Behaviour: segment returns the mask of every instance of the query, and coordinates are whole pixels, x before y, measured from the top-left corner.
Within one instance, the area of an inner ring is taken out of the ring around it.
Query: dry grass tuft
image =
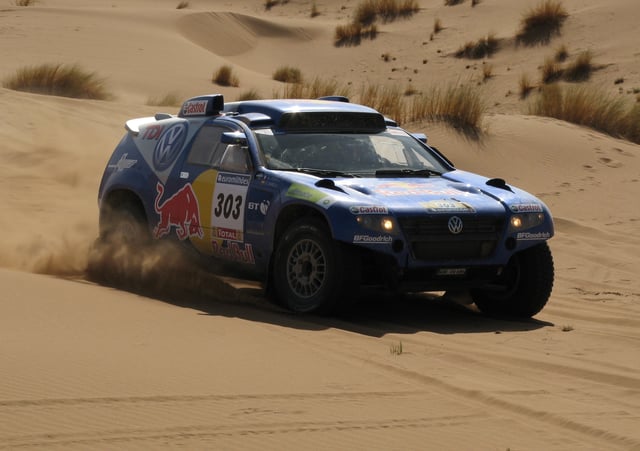
[[[233,73],[233,69],[229,65],[224,65],[219,68],[214,74],[212,78],[212,82],[221,86],[234,87],[239,87],[239,80],[237,76]]]
[[[335,46],[345,46],[360,45],[362,38],[375,39],[378,31],[375,24],[379,17],[384,22],[389,22],[395,20],[400,17],[409,17],[420,10],[417,0],[363,0],[356,7],[352,22],[346,25],[338,25],[335,30],[334,39]]]
[[[182,103],[182,99],[174,92],[170,92],[161,97],[149,97],[145,105],[154,106],[180,106]]]
[[[577,82],[588,80],[594,69],[592,61],[593,57],[591,51],[587,50],[579,54],[575,61],[568,65],[564,72],[563,77],[566,81]]]
[[[565,88],[555,84],[543,87],[540,96],[529,107],[529,113],[542,116],[547,116],[589,127],[619,138],[624,138],[636,143],[640,143],[640,107],[637,103],[630,106],[624,98],[607,94],[604,90],[584,85]]]
[[[523,73],[519,80],[519,90],[521,99],[525,99],[535,87],[532,83],[529,77],[526,73]]]
[[[189,6],[189,2],[187,1],[181,1],[176,7],[176,9],[184,9],[188,7]]]
[[[554,57],[557,62],[563,62],[569,57],[569,53],[567,48],[565,44],[561,44],[556,50]]]
[[[435,18],[434,21],[433,30],[433,34],[436,34],[440,32],[443,28],[441,20],[439,18]]]
[[[464,0],[444,0],[444,5],[447,6],[452,6],[457,5],[463,3]]]
[[[559,80],[563,75],[563,70],[560,64],[553,58],[547,57],[544,62],[540,69],[541,71],[541,79],[542,83],[546,84],[554,82]]]
[[[104,80],[97,77],[95,73],[87,72],[77,65],[49,64],[43,64],[38,66],[26,67],[18,70],[14,75],[7,78],[3,81],[3,86],[9,89],[51,95],[75,98],[105,100],[113,97],[106,91]]]
[[[389,86],[372,85],[370,84],[362,87],[359,97],[360,102],[377,110],[383,114],[388,116],[399,122],[404,122],[406,119],[406,113],[403,100],[403,92],[397,85]]]
[[[445,87],[439,86],[431,87],[425,94],[414,96],[410,106],[409,121],[415,121],[424,119],[443,122],[464,133],[474,136],[479,134],[482,119],[486,110],[486,102],[480,90],[469,84],[451,84]]]
[[[238,97],[236,101],[254,100],[258,100],[262,99],[262,98],[257,91],[257,90],[253,89],[249,89],[249,90],[241,92]]]
[[[21,7],[26,7],[34,5],[37,1],[38,0],[15,0],[15,5]]]
[[[543,0],[536,6],[528,10],[522,17],[520,30],[517,36],[517,41],[526,45],[532,45],[548,43],[552,36],[559,33],[564,22],[568,17],[568,13],[560,0]]]
[[[468,42],[457,51],[456,50],[455,56],[459,58],[479,59],[490,56],[498,50],[499,42],[494,33],[491,33],[485,37],[480,39],[476,42]]]
[[[494,76],[493,71],[493,65],[491,64],[483,64],[482,69],[482,81],[486,81]]]
[[[275,71],[273,75],[273,79],[277,81],[288,83],[302,83],[303,79],[300,69],[290,66],[282,66]]]
[[[312,4],[310,15],[311,19],[312,18],[319,16],[320,14],[319,10],[315,1]]]
[[[335,80],[325,80],[317,77],[311,82],[306,82],[294,84],[286,84],[282,90],[274,92],[273,97],[276,98],[315,98],[334,95],[339,96],[349,97],[350,92],[350,88],[348,85],[344,85]]]

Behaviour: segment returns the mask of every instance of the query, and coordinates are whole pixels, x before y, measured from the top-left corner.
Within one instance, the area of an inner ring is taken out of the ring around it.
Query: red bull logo
[[[166,199],[161,205],[160,201],[164,193],[164,186],[158,182],[156,186],[157,194],[154,206],[155,211],[160,215],[160,221],[154,229],[154,237],[157,239],[169,234],[172,226],[176,227],[176,234],[181,241],[192,236],[203,237],[203,230],[200,223],[199,205],[191,184],[186,184],[168,199]]]

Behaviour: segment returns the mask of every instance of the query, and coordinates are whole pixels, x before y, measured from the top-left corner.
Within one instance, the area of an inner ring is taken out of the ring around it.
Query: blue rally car
[[[271,298],[295,312],[329,313],[348,304],[363,286],[403,292],[465,290],[483,313],[530,318],[544,307],[552,291],[554,273],[553,260],[546,241],[554,235],[553,219],[547,207],[537,198],[496,178],[487,178],[458,169],[436,149],[427,145],[424,134],[412,135],[375,110],[338,97],[313,100],[267,100],[224,103],[223,95],[207,95],[186,100],[177,115],[163,114],[126,121],[126,132],[107,165],[99,189],[100,241],[139,244],[152,239],[171,239],[185,244],[211,264],[225,262],[262,280]]]

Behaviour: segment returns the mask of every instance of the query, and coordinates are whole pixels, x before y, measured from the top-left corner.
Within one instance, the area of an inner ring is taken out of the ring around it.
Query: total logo
[[[180,151],[187,137],[187,125],[184,123],[178,123],[166,129],[156,144],[153,155],[153,164],[158,171],[163,171],[169,168],[173,163]]]

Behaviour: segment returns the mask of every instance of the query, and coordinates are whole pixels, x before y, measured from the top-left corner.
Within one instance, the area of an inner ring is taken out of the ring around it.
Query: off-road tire
[[[275,290],[275,298],[278,303],[296,313],[328,314],[343,311],[357,296],[360,280],[360,269],[359,260],[346,245],[333,241],[327,228],[321,221],[314,219],[303,219],[294,223],[287,229],[278,243],[275,251],[272,278]]]
[[[505,268],[499,283],[505,286],[505,291],[485,290],[481,289],[471,290],[471,296],[480,311],[491,316],[509,316],[521,318],[529,318],[540,312],[546,304],[551,294],[554,280],[554,265],[551,252],[546,242],[514,254]]]

